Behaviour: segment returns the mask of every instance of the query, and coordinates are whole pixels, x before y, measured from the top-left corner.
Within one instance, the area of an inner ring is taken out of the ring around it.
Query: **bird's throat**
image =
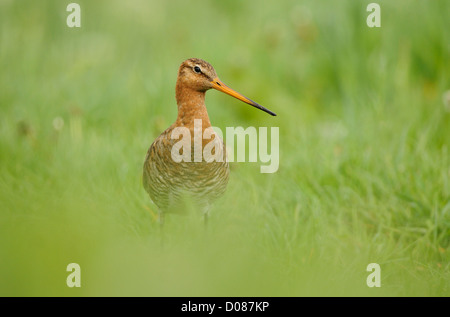
[[[205,104],[205,91],[197,91],[187,87],[177,84],[176,89],[176,99],[178,107],[178,116],[175,125],[178,126],[183,126],[188,128],[193,129],[195,119],[202,119],[202,128],[203,130],[211,126],[209,118]]]

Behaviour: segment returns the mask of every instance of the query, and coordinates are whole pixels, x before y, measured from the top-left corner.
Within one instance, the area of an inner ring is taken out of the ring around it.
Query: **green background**
[[[366,24],[368,1],[77,1],[81,6],[81,28],[69,28],[66,24],[68,1],[0,1],[0,295],[13,296],[450,296],[450,74],[450,1],[378,1],[381,7],[381,28],[369,28]],[[207,92],[206,102],[212,124],[224,130],[229,126],[280,127],[280,169],[275,174],[260,174],[260,163],[233,163],[227,193],[214,205],[208,229],[204,228],[199,214],[166,217],[163,248],[154,206],[141,186],[142,165],[149,145],[177,118],[174,90],[178,66],[189,57],[201,58],[211,63],[224,83],[279,114],[275,118],[216,91]],[[81,266],[81,288],[66,287],[66,266],[73,261]],[[381,288],[368,288],[366,266],[373,261],[381,266]]]

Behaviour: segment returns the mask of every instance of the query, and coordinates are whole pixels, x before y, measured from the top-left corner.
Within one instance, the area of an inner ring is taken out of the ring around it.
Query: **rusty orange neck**
[[[194,90],[181,84],[177,81],[176,90],[176,99],[178,107],[178,115],[177,119],[175,123],[176,126],[184,126],[193,129],[195,119],[202,119],[202,130],[203,130],[211,126],[209,118],[205,104],[205,92],[199,91]]]

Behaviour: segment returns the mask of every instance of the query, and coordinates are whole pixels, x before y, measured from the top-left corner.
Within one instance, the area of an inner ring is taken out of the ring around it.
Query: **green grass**
[[[449,18],[450,1],[380,1],[382,25],[378,30],[366,27],[367,1],[280,1],[276,3],[257,1],[78,1],[82,9],[82,28],[70,30],[66,25],[65,1],[0,1],[0,296],[106,296],[316,296],[450,296],[450,104],[442,98],[450,88]],[[225,131],[225,126],[280,126],[280,168],[276,174],[259,174],[259,163],[233,163],[228,191],[215,206],[207,232],[199,216],[167,216],[164,249],[160,244],[159,228],[151,212],[157,212],[141,185],[141,171],[145,154],[153,139],[174,121],[176,114],[174,88],[179,63],[193,56],[212,62],[222,81],[277,113],[275,118],[215,91],[206,93],[211,122]],[[66,287],[66,266],[73,261],[82,265],[82,288],[74,289]],[[366,266],[373,261],[381,265],[381,288],[368,288]],[[54,119],[63,120],[63,127],[55,130]]]

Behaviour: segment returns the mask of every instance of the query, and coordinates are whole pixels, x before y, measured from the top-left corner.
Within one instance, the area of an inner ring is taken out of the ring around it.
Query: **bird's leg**
[[[163,212],[160,211],[158,214],[158,222],[161,229],[163,228],[164,222],[164,216]]]
[[[203,217],[204,219],[204,223],[205,227],[207,227],[208,221],[209,216],[208,213],[204,213]]]
[[[204,209],[203,214],[203,216],[205,228],[207,228],[208,223],[209,215],[210,206],[208,206]]]
[[[164,233],[163,229],[164,223],[164,213],[161,211],[159,211],[158,216],[159,229],[160,233],[161,245],[162,248],[164,245]]]

